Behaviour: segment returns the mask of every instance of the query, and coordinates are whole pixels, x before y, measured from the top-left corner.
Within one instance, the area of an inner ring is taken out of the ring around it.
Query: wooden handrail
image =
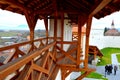
[[[62,44],[60,43],[65,44],[77,44],[77,41],[62,41],[64,42],[60,41],[57,41],[57,44]]]
[[[8,63],[4,65],[0,66],[0,80],[6,79],[10,75],[14,73],[16,75],[12,76],[11,80],[27,80],[31,78],[33,78],[30,80],[50,80],[54,78],[54,80],[56,76],[52,76],[52,74],[57,75],[58,69],[61,68],[62,72],[66,74],[61,74],[65,77],[64,78],[68,76],[72,71],[86,71],[87,73],[92,69],[82,68],[82,67],[80,68],[76,66],[77,62],[77,52],[76,54],[77,48],[77,41],[63,41],[59,40],[62,38],[57,38],[57,41],[54,42],[54,38],[52,37],[48,37],[46,38],[42,38],[31,41],[23,42],[24,43],[15,44],[13,45],[0,48],[0,52],[11,49],[13,49],[15,50],[13,54],[13,56],[10,63],[8,59]],[[58,44],[71,45],[71,47],[66,51]],[[21,47],[23,46],[27,47],[24,45],[28,45],[27,48],[27,50],[29,46],[29,52],[25,53],[22,51]],[[84,62],[84,60],[80,60],[79,63]],[[20,57],[18,56],[21,55]],[[70,60],[72,61],[67,61]],[[66,59],[66,63],[65,61]],[[57,44],[59,45],[56,45]]]
[[[33,41],[21,42],[23,43],[18,43],[11,45],[3,47],[0,48],[0,51],[7,50],[14,48],[17,46],[21,46],[26,44],[30,44],[30,43],[38,41],[45,40],[47,38],[41,38],[37,39]]]

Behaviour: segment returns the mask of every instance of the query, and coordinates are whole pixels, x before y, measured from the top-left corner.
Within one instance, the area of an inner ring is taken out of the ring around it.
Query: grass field
[[[120,63],[120,54],[116,54],[118,62]]]
[[[102,52],[104,56],[102,57],[101,62],[97,65],[99,66],[103,66],[107,64],[111,64],[111,54],[116,53],[120,53],[120,48],[116,48],[109,47],[101,49],[101,53]],[[109,79],[102,77],[104,76],[100,74],[95,72],[90,73],[87,77],[90,78],[91,78],[104,80],[108,80]],[[117,54],[118,61],[120,62],[120,54]]]
[[[15,36],[19,33],[17,32],[12,32],[8,31],[10,32],[0,32],[0,36],[2,37],[6,37]]]
[[[120,48],[114,48],[109,47],[101,49],[101,51],[103,54],[103,56],[100,63],[99,62],[98,66],[101,65],[111,64],[111,54],[116,53],[120,53]]]
[[[91,73],[87,76],[87,78],[91,78],[104,80],[108,80],[108,79],[102,76],[105,76],[95,72],[93,72]]]

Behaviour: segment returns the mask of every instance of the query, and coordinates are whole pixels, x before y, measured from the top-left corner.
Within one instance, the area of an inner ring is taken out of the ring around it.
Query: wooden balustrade
[[[3,60],[4,58],[3,62],[0,63],[5,64],[11,61],[12,61],[12,60],[27,54],[31,52],[31,51],[38,49],[43,46],[47,45],[47,39],[46,41],[47,38],[39,38],[41,39],[37,39],[33,41],[30,41],[19,43],[14,44],[9,46],[3,47],[0,48],[0,54],[1,52],[0,57],[2,57]],[[50,40],[51,40],[52,43],[53,41],[53,39],[52,38],[48,38]],[[32,46],[33,48],[33,50],[32,50]],[[33,42],[33,46],[32,45]]]
[[[57,41],[57,44],[65,44],[69,45],[69,47],[67,51],[66,51],[63,49],[58,45],[56,46],[58,51],[59,53],[60,51],[60,56],[59,54],[57,58],[57,62],[58,62],[65,59],[67,57],[69,60],[70,61],[76,64],[76,59],[77,61],[76,57],[77,51],[76,53],[77,49],[77,42],[75,41],[69,42],[71,41],[66,41],[60,42],[62,41]],[[65,62],[68,63],[68,64],[65,65],[68,65],[69,64],[67,61]],[[72,45],[72,49],[71,47]],[[62,63],[64,63],[63,61]]]
[[[50,75],[52,71],[51,71],[53,66],[56,66],[54,65],[53,65],[56,60],[55,56],[55,52],[53,51],[48,50],[57,43],[56,42],[52,42],[54,43],[51,43],[45,46],[41,47],[41,49],[37,49],[36,51],[33,51],[28,54],[21,56],[23,57],[17,58],[17,59],[10,62],[5,65],[0,66],[0,79],[2,80],[6,78],[6,77],[9,78],[11,75],[12,77],[11,79],[22,80],[46,80],[45,78],[48,78],[46,79],[50,78]],[[15,75],[13,76],[12,75],[13,73]],[[36,41],[38,41],[37,39]],[[29,43],[28,41],[27,43]],[[15,45],[17,45],[16,43]],[[43,77],[44,74],[44,78]],[[7,77],[8,75],[9,77]]]
[[[6,53],[3,53],[8,51],[9,54],[13,54],[12,55],[9,59],[7,57],[6,61],[7,59],[6,63],[4,63],[5,65],[0,66],[0,80],[6,79],[13,80],[55,80],[55,78],[57,74],[59,69],[61,68],[62,75],[62,79],[64,80],[71,72],[76,71],[85,71],[85,74],[80,77],[82,80],[82,77],[88,74],[90,73],[88,72],[94,71],[94,70],[77,67],[78,60],[77,59],[77,50],[78,48],[77,43],[78,45],[77,41],[71,41],[73,42],[67,41],[60,41],[60,38],[57,38],[57,42],[54,42],[54,38],[53,37],[49,37],[47,38],[43,38],[37,39],[33,41],[29,41],[4,47],[0,48],[0,52],[4,54]],[[65,43],[67,45],[69,45],[69,47],[67,51],[62,48],[61,45],[61,43],[64,47]],[[24,45],[26,47],[25,49],[27,50],[21,49]],[[80,63],[85,61],[84,60],[80,60],[79,64]],[[9,52],[10,50],[11,52],[11,53]],[[79,56],[82,57],[82,56],[83,55]],[[26,46],[27,44],[27,48]],[[82,51],[81,52],[82,54]]]

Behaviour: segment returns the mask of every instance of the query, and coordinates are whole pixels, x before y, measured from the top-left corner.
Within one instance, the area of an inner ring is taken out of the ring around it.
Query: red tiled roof
[[[111,29],[106,32],[105,31],[105,36],[120,36],[120,33],[117,29],[113,28]]]
[[[78,27],[72,27],[72,32],[78,32]],[[82,29],[82,33],[85,33],[86,31],[86,29],[83,25]]]

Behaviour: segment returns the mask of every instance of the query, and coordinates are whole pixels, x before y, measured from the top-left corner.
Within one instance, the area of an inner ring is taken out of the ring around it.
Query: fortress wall
[[[93,29],[92,31],[91,29],[90,40],[90,45],[95,45],[100,49],[107,47],[119,47],[120,49],[120,36],[104,36],[103,34],[104,30],[102,29],[98,29],[100,30]]]

